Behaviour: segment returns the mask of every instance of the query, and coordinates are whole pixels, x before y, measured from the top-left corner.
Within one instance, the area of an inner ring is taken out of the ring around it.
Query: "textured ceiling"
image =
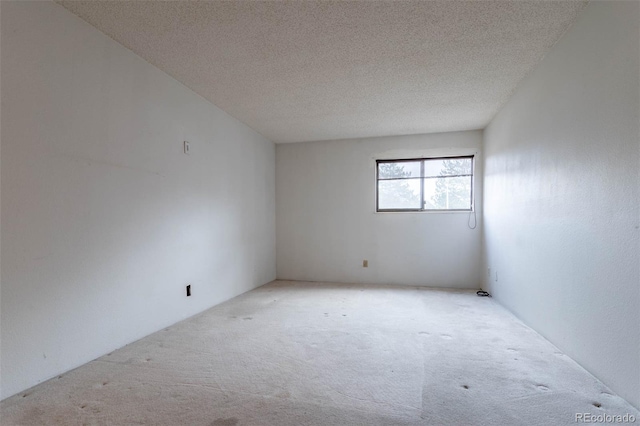
[[[520,82],[570,25],[586,3],[576,1],[409,1],[403,2],[369,1],[330,2],[324,1],[260,2],[250,1],[57,1],[62,5],[227,112],[275,142],[290,142],[423,133],[484,128]]]

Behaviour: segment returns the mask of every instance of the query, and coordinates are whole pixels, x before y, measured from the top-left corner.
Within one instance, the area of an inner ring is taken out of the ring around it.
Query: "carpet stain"
[[[213,421],[210,426],[235,426],[238,424],[239,420],[234,417],[230,417],[232,418],[225,418],[227,419],[220,418]]]
[[[251,320],[254,318],[250,317],[244,317],[243,320]]]
[[[447,340],[452,339],[452,336],[451,336],[447,334],[442,334],[441,336],[442,338]]]
[[[287,399],[285,398],[290,398],[291,394],[287,391],[282,391],[276,395],[277,397]]]
[[[542,391],[547,391],[550,389],[547,386],[543,385],[537,385],[537,388]]]

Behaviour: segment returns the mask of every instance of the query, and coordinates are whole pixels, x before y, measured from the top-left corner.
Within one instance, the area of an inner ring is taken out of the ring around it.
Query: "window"
[[[377,160],[377,212],[392,211],[473,211],[473,155],[463,157],[426,158],[420,159],[384,160]]]

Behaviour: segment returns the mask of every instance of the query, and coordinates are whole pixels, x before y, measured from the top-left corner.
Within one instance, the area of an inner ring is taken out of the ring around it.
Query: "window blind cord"
[[[471,229],[475,229],[477,225],[477,219],[475,209],[469,212],[468,221],[468,227]],[[473,214],[473,227],[471,224],[471,218]]]

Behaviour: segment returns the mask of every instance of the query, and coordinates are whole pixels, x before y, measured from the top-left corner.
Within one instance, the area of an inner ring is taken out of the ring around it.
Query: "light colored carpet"
[[[411,287],[275,282],[245,294],[8,399],[0,403],[1,425],[198,425],[209,426],[274,425],[519,425],[575,424],[576,413],[619,415],[632,414],[640,423],[640,413],[535,332],[525,326],[492,299],[476,297],[475,292],[439,290]]]

